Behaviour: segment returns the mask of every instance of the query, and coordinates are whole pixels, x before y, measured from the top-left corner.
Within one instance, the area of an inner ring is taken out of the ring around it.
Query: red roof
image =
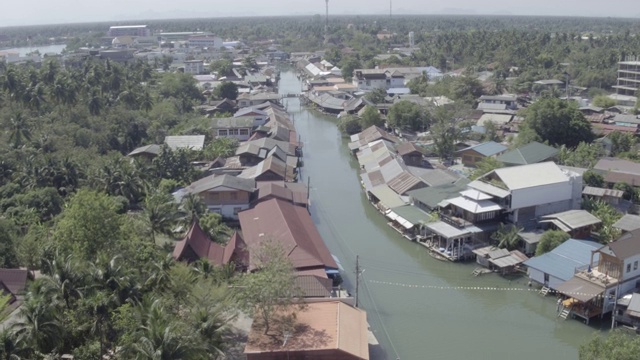
[[[245,257],[245,244],[242,238],[237,232],[233,234],[228,243],[224,246],[214,242],[207,235],[201,228],[197,222],[194,223],[184,238],[176,244],[173,252],[173,256],[175,260],[195,261],[201,258],[205,258],[216,265],[225,265],[229,263],[235,255],[237,260],[242,262]]]
[[[313,268],[327,268],[338,269],[337,265],[325,244],[306,208],[298,206],[280,199],[272,199],[258,204],[252,209],[240,212],[239,216],[240,224],[245,241],[250,248],[259,247],[265,240],[279,241],[284,248],[295,269],[299,270]],[[250,271],[256,269],[254,260],[250,256],[249,267]]]

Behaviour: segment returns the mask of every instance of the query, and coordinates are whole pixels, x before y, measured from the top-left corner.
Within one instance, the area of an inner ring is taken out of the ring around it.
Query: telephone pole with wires
[[[355,302],[356,309],[359,305],[359,287],[360,277],[364,272],[365,271],[360,268],[359,261],[359,255],[356,255],[356,260],[355,271],[356,275],[355,294],[354,298]]]

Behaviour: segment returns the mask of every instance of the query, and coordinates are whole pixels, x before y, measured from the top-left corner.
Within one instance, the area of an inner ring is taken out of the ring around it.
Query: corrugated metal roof
[[[426,205],[432,209],[436,208],[441,201],[456,195],[462,190],[466,188],[469,180],[463,179],[454,183],[441,185],[410,191],[407,194],[412,198]]]
[[[621,190],[602,188],[596,187],[586,186],[581,194],[586,195],[599,197],[603,197],[605,196],[617,198],[622,198],[625,192]]]
[[[502,209],[502,207],[492,201],[488,200],[473,200],[463,197],[455,197],[457,198],[447,199],[445,201],[455,206],[470,212],[474,214],[477,214],[494,211],[498,211]]]
[[[569,229],[568,231],[584,227],[601,223],[601,220],[585,210],[569,210],[564,212],[542,216],[542,220],[551,220],[556,219],[563,224]]]
[[[25,288],[28,275],[28,271],[25,269],[0,269],[0,280],[12,294],[17,295],[21,293]]]
[[[498,156],[497,160],[507,165],[524,165],[542,162],[551,158],[558,154],[558,149],[538,142],[533,142],[526,145]]]
[[[144,146],[135,149],[127,155],[129,156],[133,156],[144,153],[149,154],[156,155],[160,154],[161,150],[161,146],[156,144],[153,144]]]
[[[513,115],[509,114],[492,114],[488,113],[482,115],[475,125],[480,126],[485,126],[489,122],[490,122],[498,126],[502,126],[512,121]],[[486,105],[481,108],[486,109]],[[495,105],[494,103],[490,105]],[[501,106],[504,108],[504,105]]]
[[[569,280],[574,275],[576,267],[580,267],[590,264],[592,251],[597,250],[602,246],[598,243],[584,240],[569,239],[548,253],[534,257],[526,261],[524,265],[565,281]],[[594,262],[597,262],[599,258],[597,252],[594,256]]]
[[[640,216],[631,214],[626,214],[614,224],[613,223],[613,227],[617,228],[624,231],[632,231],[640,229]]]
[[[554,162],[545,162],[541,163],[497,169],[493,171],[511,191],[513,190],[546,185],[565,182],[569,182],[569,178]],[[482,191],[482,189],[477,189]]]
[[[489,141],[484,143],[469,147],[458,151],[458,153],[471,150],[488,157],[498,154],[508,149],[508,147],[504,145],[497,143],[493,141]]]
[[[169,148],[173,150],[181,148],[186,148],[194,150],[202,150],[204,145],[205,135],[186,135],[184,136],[165,136],[165,142]]]
[[[189,193],[199,194],[199,193],[219,187],[225,187],[242,191],[253,192],[256,187],[255,180],[249,179],[239,178],[235,176],[225,174],[223,175],[211,175],[196,181],[189,185],[186,189]]]
[[[427,223],[432,219],[431,215],[425,212],[414,206],[410,205],[403,206],[397,207],[391,209],[392,212],[414,225],[422,223]]]
[[[459,229],[442,221],[438,221],[436,222],[426,224],[426,227],[433,232],[437,233],[437,234],[446,238],[458,238],[471,233],[465,229]]]
[[[597,296],[604,292],[605,288],[587,280],[577,277],[573,277],[561,284],[560,284],[556,290],[561,293],[576,299],[582,302],[587,302]]]
[[[406,205],[406,203],[400,195],[399,195],[388,186],[383,184],[372,189],[369,191],[377,198],[388,208],[393,208],[401,206]]]
[[[424,187],[428,186],[418,178],[413,175],[407,171],[403,171],[391,180],[387,181],[387,185],[397,193],[400,195],[404,195],[408,191],[413,189],[417,187]]]
[[[614,255],[619,259],[625,259],[640,254],[640,229],[623,234],[621,237],[610,243],[601,249],[602,252]]]
[[[219,118],[211,118],[211,128],[216,129],[224,129],[247,128],[252,128],[254,123],[254,117],[250,116],[237,116],[239,117]]]

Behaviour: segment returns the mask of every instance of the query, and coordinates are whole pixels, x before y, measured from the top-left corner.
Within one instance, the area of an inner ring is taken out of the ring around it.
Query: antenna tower
[[[328,8],[329,0],[325,0],[326,4],[326,11],[325,28],[325,35],[328,34],[328,28],[329,20],[328,13],[329,15]]]

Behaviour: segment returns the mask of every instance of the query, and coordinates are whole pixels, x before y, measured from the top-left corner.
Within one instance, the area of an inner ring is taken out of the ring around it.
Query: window
[[[627,264],[627,268],[626,271],[628,274],[631,270],[631,264],[629,264],[631,263]]]
[[[249,130],[247,129],[240,129],[239,132],[240,135],[249,135]]]
[[[235,207],[233,210],[234,215],[237,215],[241,210],[242,212],[242,208],[238,207]]]
[[[633,270],[637,270],[638,268],[638,261],[635,261],[634,264]]]
[[[239,132],[238,129],[230,129],[229,131],[229,135],[238,135]]]
[[[224,130],[218,130],[218,135],[221,136],[227,136],[228,132],[226,129]]]

